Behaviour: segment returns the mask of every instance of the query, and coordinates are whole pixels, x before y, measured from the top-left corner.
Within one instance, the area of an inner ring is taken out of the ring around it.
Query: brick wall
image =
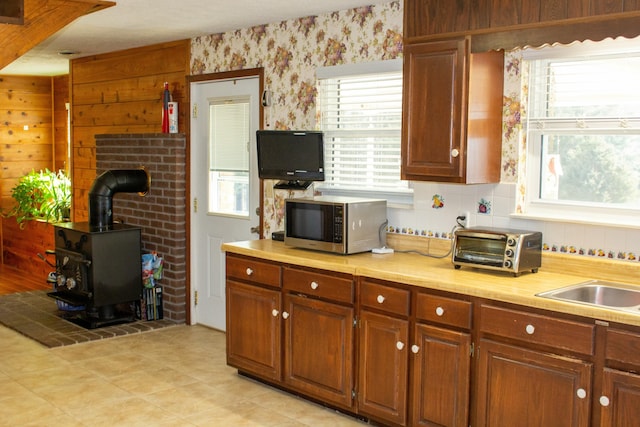
[[[142,228],[142,253],[154,251],[164,258],[164,276],[160,282],[163,287],[164,302],[163,306],[165,318],[180,322],[186,322],[186,215],[185,208],[186,186],[186,139],[184,134],[161,134],[150,134],[96,135],[96,171],[98,175],[109,169],[136,169],[143,166],[151,177],[151,186],[146,196],[142,197],[135,193],[116,193],[113,198],[113,219]]]

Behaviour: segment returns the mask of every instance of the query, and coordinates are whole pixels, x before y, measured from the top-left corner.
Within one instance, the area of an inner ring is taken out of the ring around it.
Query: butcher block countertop
[[[558,301],[535,296],[539,293],[595,279],[608,280],[640,286],[640,262],[636,263],[613,260],[589,258],[583,256],[543,253],[543,264],[538,273],[524,272],[518,278],[508,273],[468,268],[455,269],[449,258],[434,258],[411,253],[374,254],[370,252],[351,255],[338,255],[289,247],[282,242],[267,239],[222,244],[222,249],[228,253],[244,255],[282,263],[327,270],[374,278],[432,289],[451,292],[558,312],[582,316],[600,320],[640,326],[640,314],[628,313],[580,304]]]

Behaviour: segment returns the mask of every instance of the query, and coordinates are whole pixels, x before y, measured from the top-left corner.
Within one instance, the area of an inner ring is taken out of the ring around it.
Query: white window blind
[[[210,101],[211,145],[210,150],[210,170],[225,171],[248,171],[249,165],[249,100],[245,98],[232,100],[216,100]]]
[[[320,187],[320,191],[332,193],[387,193],[385,198],[390,199],[389,194],[396,193],[401,197],[411,194],[407,182],[400,179],[400,148],[402,105],[402,72],[396,71],[319,79],[319,94],[320,126],[324,133],[325,153],[325,180]]]

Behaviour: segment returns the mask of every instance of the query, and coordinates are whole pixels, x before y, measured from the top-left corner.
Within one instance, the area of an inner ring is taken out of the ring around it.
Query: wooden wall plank
[[[88,217],[88,192],[96,176],[95,147],[95,134],[161,133],[162,95],[164,81],[169,82],[173,100],[179,103],[179,129],[184,133],[187,107],[186,102],[186,77],[189,73],[190,39],[71,60],[70,68],[70,81],[72,105],[72,134],[71,138],[73,197],[73,221],[85,221]]]
[[[20,178],[33,170],[52,169],[53,165],[52,87],[52,81],[51,77],[33,76],[8,76],[0,76],[0,149],[0,206],[6,208],[15,204],[10,194]]]

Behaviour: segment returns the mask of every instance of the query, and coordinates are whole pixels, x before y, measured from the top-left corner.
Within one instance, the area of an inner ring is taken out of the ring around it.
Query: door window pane
[[[208,213],[217,214],[249,217],[249,153],[250,131],[249,100],[248,96],[234,99],[228,99],[210,100],[209,120],[210,124],[209,141],[209,194]]]

